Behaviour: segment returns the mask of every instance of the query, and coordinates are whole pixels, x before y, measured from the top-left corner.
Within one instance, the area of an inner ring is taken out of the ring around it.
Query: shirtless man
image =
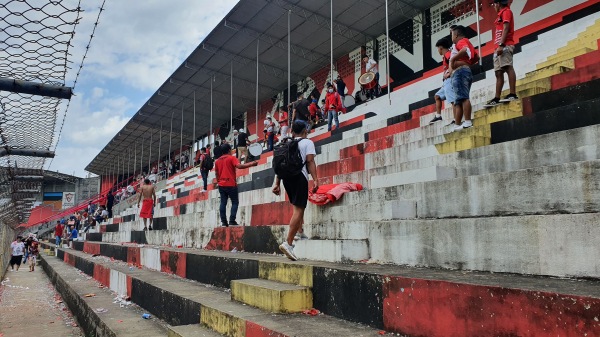
[[[156,196],[154,187],[149,179],[145,179],[143,184],[140,188],[137,206],[139,207],[141,201],[142,203],[142,207],[140,211],[140,216],[143,220],[144,227],[143,230],[147,229],[152,230],[153,207],[156,202]],[[150,219],[150,223],[149,228],[146,227],[147,219]]]

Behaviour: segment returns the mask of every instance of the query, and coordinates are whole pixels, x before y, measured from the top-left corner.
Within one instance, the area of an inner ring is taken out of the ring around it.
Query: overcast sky
[[[47,169],[83,177],[88,174],[83,170],[87,165],[184,60],[238,1],[234,0],[152,0],[136,1],[108,0],[103,13],[72,99],[59,145],[56,150],[56,157],[48,169],[49,159],[46,163]],[[81,22],[77,27],[70,58],[73,63],[67,78],[67,85],[71,86],[101,4],[101,0],[82,0],[84,11]],[[64,104],[58,115],[63,116]]]

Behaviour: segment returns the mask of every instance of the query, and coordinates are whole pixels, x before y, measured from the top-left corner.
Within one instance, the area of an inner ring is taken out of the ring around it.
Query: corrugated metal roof
[[[191,144],[193,137],[194,91],[196,96],[196,137],[206,134],[210,128],[210,82],[213,77],[213,128],[230,121],[230,70],[233,65],[233,115],[238,116],[246,111],[254,109],[256,102],[256,46],[259,39],[259,102],[263,102],[287,88],[287,30],[288,14],[290,10],[291,34],[292,84],[329,65],[330,55],[330,2],[322,0],[241,0],[158,89],[123,128],[87,166],[85,170],[98,174],[110,172],[117,157],[127,160],[124,167],[136,167],[133,154],[127,159],[128,150],[132,152],[136,144],[140,148],[143,140],[146,150],[150,145],[150,137],[152,133],[152,162],[157,158],[160,131],[162,122],[161,154],[168,154],[170,123],[173,114],[173,135],[171,141],[172,150],[181,147],[180,137],[182,106],[183,108],[183,145]],[[385,32],[385,0],[334,0],[334,60],[349,53]],[[439,0],[389,0],[390,27],[394,27],[439,2]],[[143,162],[148,162],[149,152],[145,150]]]

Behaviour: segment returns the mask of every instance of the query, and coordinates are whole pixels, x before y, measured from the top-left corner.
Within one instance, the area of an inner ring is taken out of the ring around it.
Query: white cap
[[[234,128],[233,133],[238,133],[238,130],[235,130]]]
[[[240,133],[243,133],[244,131],[243,127],[242,129],[239,130]]]

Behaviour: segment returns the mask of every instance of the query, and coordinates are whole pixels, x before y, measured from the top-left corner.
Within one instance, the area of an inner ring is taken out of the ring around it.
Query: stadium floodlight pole
[[[230,103],[231,107],[230,108],[230,131],[233,135],[233,61],[231,61],[231,68],[230,87]]]
[[[158,172],[160,167],[161,161],[161,153],[162,137],[163,125],[161,119],[161,124],[159,136],[158,149],[157,170],[157,174]]]
[[[333,9],[333,0],[330,0],[330,80],[332,84],[333,82],[334,77],[333,73],[334,71],[333,52],[333,22],[334,18]]]
[[[479,0],[477,0],[475,1],[476,7],[476,15],[477,25],[478,45],[478,51],[481,56],[481,42],[480,25],[479,6]],[[480,67],[482,64],[482,58],[480,57],[479,62]]]
[[[389,38],[389,31],[390,33],[389,27],[388,0],[385,0],[385,4],[386,26],[386,67],[387,87],[388,101],[390,106],[391,104],[391,96],[390,77],[391,71],[390,73],[391,68],[390,61]]]
[[[169,150],[168,157],[169,159],[167,167],[168,169],[168,165],[171,165],[172,157],[171,158],[172,144],[172,140],[173,124],[174,110],[172,110],[172,112],[170,124],[170,129],[169,146]]]
[[[151,167],[151,158],[152,154],[151,152],[153,140],[153,134],[151,131],[150,135],[149,150],[148,167],[149,173],[150,175]]]
[[[143,161],[144,149],[143,145],[144,139],[142,135],[141,144],[141,148],[140,165],[140,172],[143,176],[144,171],[143,170]]]
[[[134,154],[133,171],[133,176],[135,177],[136,168],[137,162],[137,143],[134,143]]]
[[[288,81],[288,102],[287,106],[289,107],[291,103],[291,10],[292,9],[288,10],[288,49]],[[289,110],[288,112],[289,116],[291,115]]]
[[[190,155],[188,159],[188,165],[192,166],[193,162],[193,158],[192,154],[197,146],[196,133],[196,101],[195,94],[196,92],[194,90],[193,95],[193,136],[192,149]]]
[[[255,133],[258,137],[258,119],[259,99],[259,43],[260,39],[257,39],[256,70],[256,95],[255,120],[255,124],[256,128]]]
[[[209,144],[213,144],[213,130],[212,132],[213,124],[213,82],[215,81],[215,77],[213,76],[211,81],[210,94],[210,122],[209,141],[208,139]]]
[[[184,102],[182,102],[181,118],[180,135],[180,146],[179,159],[180,171],[184,170],[183,169],[183,163],[182,159],[183,153],[183,132],[184,112]]]
[[[127,169],[127,173],[129,176],[130,172],[130,162],[131,154],[130,156],[131,152],[130,147],[128,148],[128,152]]]

